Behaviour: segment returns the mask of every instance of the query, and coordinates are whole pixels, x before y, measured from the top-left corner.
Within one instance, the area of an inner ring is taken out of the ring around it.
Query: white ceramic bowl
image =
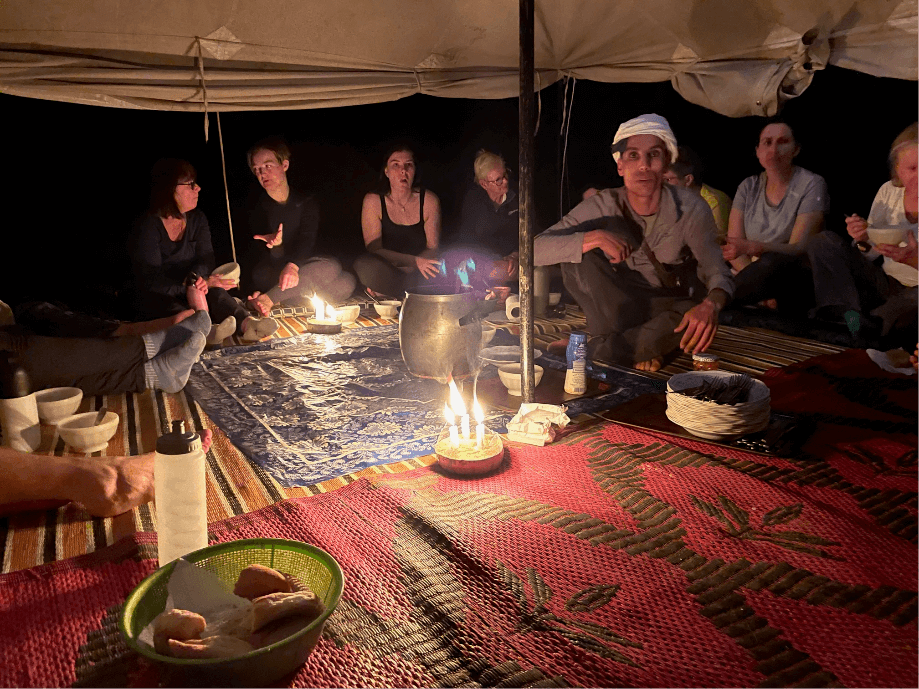
[[[907,240],[907,228],[891,227],[868,227],[867,231],[869,239],[875,244],[883,244],[898,245]]]
[[[93,426],[97,412],[93,411],[70,416],[60,421],[57,427],[60,435],[68,445],[80,452],[89,453],[106,449],[108,442],[116,432],[119,422],[119,414],[108,410],[103,420],[99,425]]]
[[[378,315],[385,318],[393,318],[397,315],[399,306],[402,305],[400,301],[391,300],[387,301],[375,302],[374,307]]]
[[[484,348],[494,337],[497,330],[495,326],[483,322],[481,328],[482,326],[482,331],[481,344]]]
[[[230,279],[238,282],[240,277],[241,269],[239,264],[234,262],[230,262],[217,267],[212,271],[211,275],[215,276],[219,276],[225,279]]]
[[[81,402],[83,394],[81,389],[73,387],[55,387],[36,392],[35,396],[40,420],[48,424],[54,425],[63,419],[73,415],[77,410]]]
[[[353,323],[360,315],[360,304],[353,304],[334,308],[340,322],[345,323]]]
[[[559,304],[561,299],[561,293],[557,292],[550,292],[549,297],[549,302],[548,302],[550,306],[555,306]]]
[[[498,367],[499,378],[508,390],[511,395],[520,396],[522,392],[522,364],[518,363],[516,364],[507,364]],[[534,365],[534,369],[535,385],[538,385],[541,380],[543,373],[543,368],[538,365]]]

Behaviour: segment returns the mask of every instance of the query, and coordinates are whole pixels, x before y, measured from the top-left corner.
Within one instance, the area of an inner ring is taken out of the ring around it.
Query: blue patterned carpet
[[[194,368],[187,389],[236,446],[284,487],[303,486],[351,473],[367,467],[429,454],[444,424],[443,409],[447,394],[446,385],[410,375],[402,360],[398,342],[398,325],[349,330],[334,336],[305,334],[292,338],[206,352]],[[571,406],[570,415],[608,409],[639,394],[664,389],[661,382],[619,372],[608,372],[605,379],[614,385],[608,395]],[[486,426],[502,433],[510,415],[486,409]],[[495,376],[494,367],[486,367],[482,376]],[[539,360],[552,365],[550,356]],[[468,383],[465,398],[472,398]]]

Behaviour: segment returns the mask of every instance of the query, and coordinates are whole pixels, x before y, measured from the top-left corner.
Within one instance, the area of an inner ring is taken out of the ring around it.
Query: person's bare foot
[[[151,501],[154,496],[154,453],[124,457],[113,457],[71,458],[79,465],[73,476],[71,499],[81,504],[91,515],[99,517],[110,517],[118,515]],[[213,437],[212,431],[207,429],[200,432],[203,450],[207,452],[211,445]]]
[[[771,298],[769,299],[763,300],[758,304],[761,306],[771,310],[778,310],[778,304],[777,299]]]
[[[263,317],[269,316],[273,303],[270,297],[267,294],[256,292],[248,298],[249,305],[253,308]]]
[[[633,367],[637,370],[644,371],[655,372],[661,369],[663,361],[659,356],[646,361],[636,362]]]

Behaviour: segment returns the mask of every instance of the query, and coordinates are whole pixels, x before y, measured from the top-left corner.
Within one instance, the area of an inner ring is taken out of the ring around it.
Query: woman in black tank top
[[[401,298],[408,287],[424,283],[438,275],[441,269],[441,263],[437,256],[439,246],[441,222],[439,199],[433,192],[414,186],[415,164],[413,152],[402,146],[391,149],[383,171],[385,192],[372,192],[365,195],[362,211],[362,231],[367,252],[354,262],[354,271],[365,287],[378,294]]]

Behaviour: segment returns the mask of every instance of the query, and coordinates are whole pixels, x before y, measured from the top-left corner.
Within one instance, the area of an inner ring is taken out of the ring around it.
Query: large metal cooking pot
[[[477,301],[472,293],[456,294],[443,294],[434,289],[420,289],[406,293],[399,320],[399,337],[402,356],[409,370],[413,375],[445,381],[451,373],[456,378],[468,375],[475,369],[481,344],[481,323],[475,316]]]

